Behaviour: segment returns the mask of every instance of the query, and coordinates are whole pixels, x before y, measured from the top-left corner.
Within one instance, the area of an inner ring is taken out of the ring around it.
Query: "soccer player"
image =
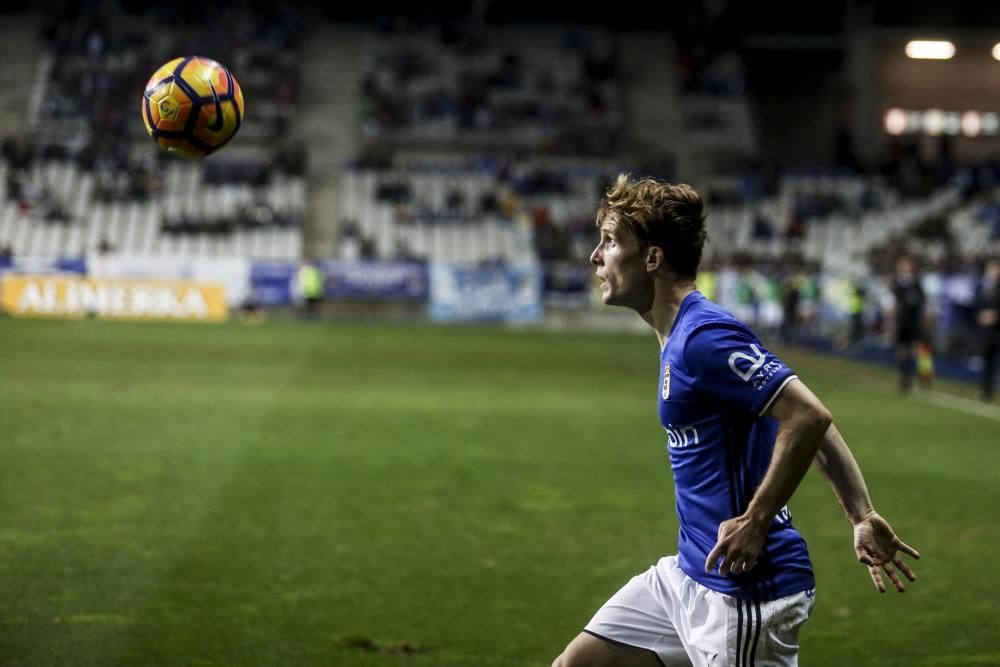
[[[660,351],[657,402],[673,470],[679,526],[678,555],[664,557],[613,595],[555,661],[554,667],[717,665],[797,665],[797,633],[812,609],[816,589],[806,544],[793,525],[786,504],[814,461],[828,480],[853,527],[855,552],[878,591],[885,592],[884,575],[900,591],[906,590],[900,573],[912,581],[916,578],[901,554],[919,558],[917,551],[903,543],[874,508],[856,462],[826,408],[789,367],[767,350],[746,325],[696,291],[695,278],[706,236],[702,200],[691,187],[620,175],[602,200],[597,215],[600,240],[590,259],[601,282],[603,303],[633,308],[657,334]]]
[[[918,347],[924,342],[923,329],[926,298],[916,268],[916,263],[911,257],[903,256],[898,259],[892,289],[895,303],[894,310],[894,334],[896,349],[896,357],[899,369],[899,390],[907,393],[912,387],[916,364]]]
[[[992,257],[986,261],[984,272],[977,296],[977,322],[982,329],[983,343],[982,351],[983,357],[983,367],[981,373],[979,397],[986,402],[992,401],[997,362],[1000,355],[1000,257]]]

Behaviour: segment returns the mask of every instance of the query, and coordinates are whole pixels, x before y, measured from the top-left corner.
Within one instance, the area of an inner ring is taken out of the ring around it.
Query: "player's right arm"
[[[854,527],[855,551],[859,561],[867,566],[874,585],[880,593],[886,590],[882,575],[882,570],[900,593],[905,591],[905,585],[896,570],[900,571],[911,581],[915,581],[915,574],[901,557],[903,552],[914,558],[920,558],[919,553],[898,538],[889,524],[875,510],[860,469],[852,453],[835,425],[830,425],[821,442],[814,459],[815,464],[828,481],[843,509]]]

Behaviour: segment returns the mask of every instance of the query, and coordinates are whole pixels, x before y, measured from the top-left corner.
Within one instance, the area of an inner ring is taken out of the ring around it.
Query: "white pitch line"
[[[907,395],[911,398],[939,407],[946,408],[972,415],[1000,422],[1000,408],[994,404],[982,402],[937,391],[926,393],[916,390]],[[891,385],[881,377],[868,373],[862,373],[867,376],[864,380],[857,378],[851,379],[853,383],[861,384],[868,389],[874,389],[883,393],[890,392],[899,397],[898,391],[891,391]],[[832,367],[824,361],[824,365],[828,368]]]
[[[932,392],[928,394],[915,394],[916,398],[940,407],[946,407],[954,410],[1000,422],[1000,408],[965,398],[938,392]]]

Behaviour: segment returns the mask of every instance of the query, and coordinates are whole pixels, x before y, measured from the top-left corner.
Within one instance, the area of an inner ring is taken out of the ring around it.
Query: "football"
[[[238,81],[227,68],[212,59],[198,56],[176,58],[162,65],[147,82],[141,103],[141,115],[147,131],[159,146],[172,153],[191,158],[201,158],[218,150],[234,137],[241,126],[244,114],[244,100]]]

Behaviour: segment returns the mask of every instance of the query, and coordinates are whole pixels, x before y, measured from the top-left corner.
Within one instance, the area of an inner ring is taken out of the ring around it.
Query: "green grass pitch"
[[[598,608],[627,579],[676,547],[676,521],[664,437],[655,413],[658,353],[653,335],[574,334],[481,327],[285,323],[214,326],[0,320],[0,667],[288,665],[546,666]],[[1000,581],[990,565],[1000,538],[1000,407],[969,413],[926,396],[897,396],[891,372],[788,350],[784,356],[828,405],[860,461],[877,507],[923,556],[908,593],[878,595],[853,556],[850,527],[818,472],[811,471],[790,506],[814,558],[818,581],[817,606],[801,637],[803,664],[841,666],[999,665],[997,617]]]

